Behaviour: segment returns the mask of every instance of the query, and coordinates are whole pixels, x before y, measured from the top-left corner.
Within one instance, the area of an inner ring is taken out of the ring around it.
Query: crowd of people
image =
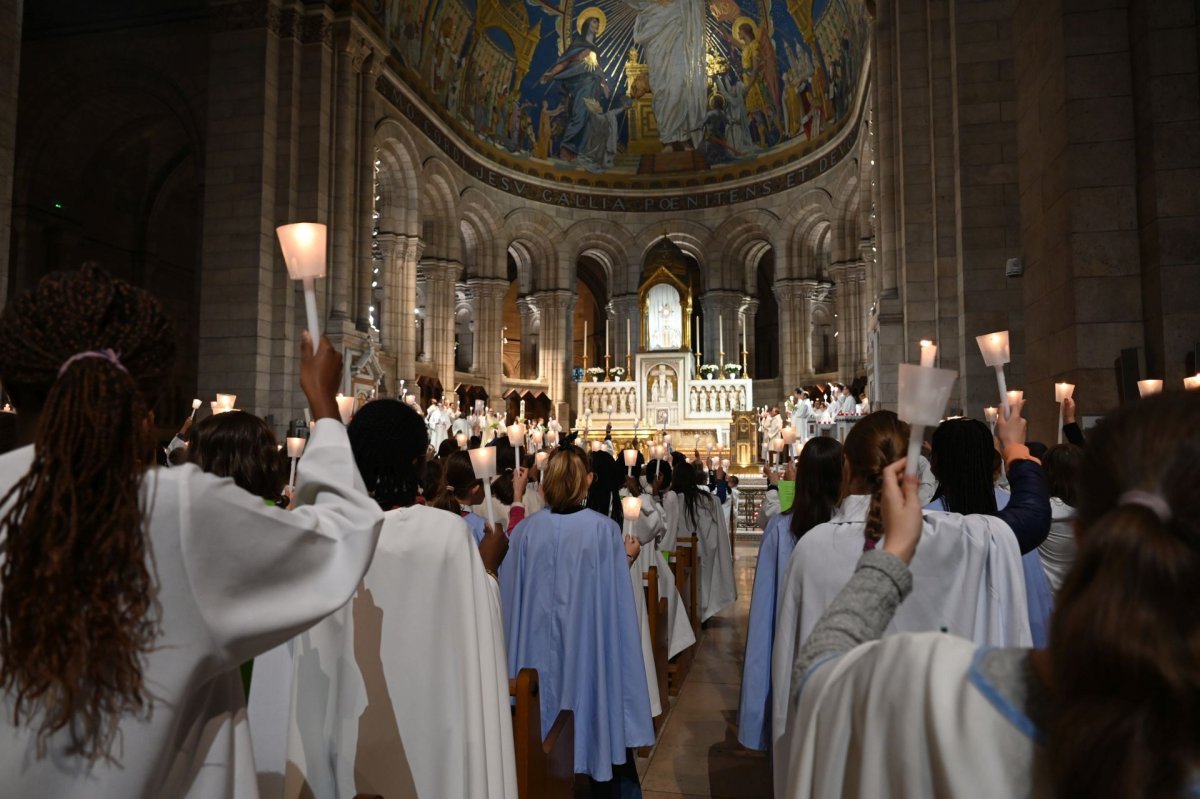
[[[692,535],[699,551],[697,622],[709,620],[736,601],[729,527],[739,489],[718,464],[670,450],[626,467],[610,437],[586,451],[569,430],[555,443],[520,451],[472,426],[462,444],[439,407],[433,425],[445,439],[432,448],[429,423],[408,403],[384,398],[365,403],[345,425],[337,401],[343,361],[327,340],[301,342],[300,382],[314,419],[295,476],[270,424],[240,410],[189,420],[164,453],[155,439],[154,412],[174,356],[171,324],[154,297],[92,266],[51,277],[11,301],[0,319],[0,376],[17,412],[18,448],[0,457],[0,692],[0,795],[161,797],[336,796],[516,797],[509,680],[528,667],[539,672],[543,735],[562,709],[574,712],[574,768],[596,796],[640,796],[633,749],[654,743],[653,718],[664,710],[648,636],[642,578],[653,565],[666,603],[669,656],[695,644],[693,625],[665,557]],[[1067,407],[1068,443],[1048,448],[1027,441],[1020,401],[995,424],[952,418],[933,431],[916,477],[904,477],[910,428],[890,411],[864,412],[843,441],[821,436],[802,441],[763,536],[754,584],[738,725],[742,745],[771,752],[777,797],[993,796],[1184,797],[1200,792],[1200,506],[1200,395],[1178,392],[1117,409],[1084,437]],[[493,447],[497,476],[479,477],[470,451]]]

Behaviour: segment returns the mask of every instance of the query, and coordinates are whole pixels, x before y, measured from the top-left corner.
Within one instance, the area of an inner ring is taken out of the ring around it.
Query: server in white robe
[[[778,406],[773,406],[769,411],[763,422],[762,434],[763,438],[760,448],[764,462],[769,461],[770,449],[770,442],[774,440],[781,432],[783,425],[783,421],[779,411]]]
[[[700,622],[706,621],[736,601],[737,593],[733,570],[733,560],[727,526],[721,505],[715,496],[701,489],[697,483],[699,478],[697,468],[691,465],[683,465],[675,470],[673,484],[676,506],[673,520],[676,527],[675,538],[696,535],[700,562],[699,605]]]
[[[15,696],[11,690],[0,696],[0,795],[7,797],[197,799],[258,796],[238,665],[309,627],[344,603],[365,571],[375,546],[383,515],[363,491],[333,396],[341,380],[341,358],[324,338],[315,357],[306,342],[300,370],[316,421],[298,469],[294,510],[285,511],[188,463],[169,469],[149,468],[139,478],[147,570],[155,582],[154,640],[138,660],[149,703],[146,714],[116,716],[111,758],[77,756],[69,727],[47,735],[40,754],[38,716],[14,721]],[[109,402],[113,422],[131,415],[130,399],[171,371],[172,334],[164,312],[150,296],[89,266],[77,272],[47,276],[32,294],[12,300],[0,325],[0,371],[19,413],[19,436],[45,442],[39,406],[24,401],[36,391],[44,398],[58,380],[101,380],[138,387],[91,399],[101,414]],[[38,454],[30,444],[0,456],[0,489],[5,493],[29,474]],[[91,446],[89,425],[62,419],[82,447]],[[22,341],[20,329],[48,330],[52,324],[60,334],[40,337],[36,348]],[[23,382],[33,366],[51,379]],[[103,515],[110,508],[62,509]],[[163,359],[148,365],[146,352],[160,353]],[[22,351],[18,367],[10,357],[14,347]],[[101,443],[91,451],[102,458],[106,449]]]
[[[479,546],[463,520],[445,511],[414,504],[424,444],[419,418],[401,404],[377,400],[358,411],[349,429],[363,476],[376,502],[389,506],[374,558],[352,601],[296,640],[288,671],[268,678],[292,684],[284,728],[263,732],[286,735],[285,797],[315,796],[350,799],[359,793],[436,799],[443,797],[516,799],[515,755],[499,589],[495,576],[504,547],[493,534]],[[251,713],[271,711],[251,692]],[[269,677],[256,668],[256,682]]]

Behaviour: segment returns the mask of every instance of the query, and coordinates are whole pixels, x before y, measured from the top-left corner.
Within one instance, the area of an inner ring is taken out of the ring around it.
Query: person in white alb
[[[20,441],[37,441],[0,456],[0,490],[8,497],[0,527],[4,550],[0,631],[0,795],[16,797],[120,797],[124,799],[258,797],[238,666],[302,631],[347,602],[371,561],[383,516],[362,488],[334,396],[342,381],[342,358],[323,337],[315,355],[305,332],[301,349],[300,381],[316,421],[298,470],[292,511],[271,506],[234,484],[186,464],[170,469],[146,468],[148,413],[173,366],[174,338],[167,315],[150,295],[89,265],[77,272],[47,275],[32,292],[12,298],[0,322],[0,376],[17,409]]]
[[[793,445],[792,457],[798,457],[799,452],[807,438],[807,424],[813,411],[813,407],[807,391],[797,388],[795,401],[792,413],[792,425],[798,435]]]
[[[768,460],[771,451],[769,448],[771,443],[781,432],[783,425],[783,420],[780,414],[778,406],[771,406],[763,423],[763,441],[767,448]]]

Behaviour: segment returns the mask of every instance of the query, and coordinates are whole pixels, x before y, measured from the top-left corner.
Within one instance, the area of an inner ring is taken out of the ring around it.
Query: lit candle
[[[741,319],[742,335],[742,351],[746,352],[748,348],[747,345],[746,324],[746,320],[744,314],[739,318]],[[745,378],[745,375],[741,376]]]
[[[993,431],[998,417],[998,408],[994,407],[984,407],[985,419]]]
[[[601,442],[598,440],[594,440],[590,442],[591,450],[593,452],[599,452],[601,449]]]
[[[1142,398],[1161,393],[1163,386],[1163,380],[1159,379],[1146,379],[1137,382],[1139,393]]]
[[[315,279],[325,277],[325,264],[327,229],[323,223],[294,223],[277,227],[276,232],[289,276],[293,280],[301,280],[304,292],[308,325],[314,351],[318,346],[321,332],[317,312],[315,288]]]
[[[698,315],[694,317],[694,349],[698,358],[701,352],[700,343],[700,326],[699,317]]]
[[[933,367],[937,350],[937,346],[930,340],[920,340],[920,366],[925,367]]]
[[[627,467],[627,476],[632,477],[632,468],[636,465],[638,453],[636,449],[629,448],[623,451],[624,462]]]
[[[540,451],[535,454],[535,465],[539,472],[543,470],[549,457],[549,453],[542,451]]]
[[[354,397],[347,397],[340,393],[335,396],[341,419],[344,424],[348,424],[353,416],[354,410]]]
[[[723,333],[723,315],[718,315],[719,341],[719,354],[723,356],[724,352]]]
[[[622,509],[624,520],[624,534],[627,541],[631,539],[633,535],[633,526],[639,517],[641,508],[641,501],[640,497],[627,496],[621,499]]]
[[[789,426],[782,429],[781,435],[785,445],[790,446],[795,442],[797,436],[795,428],[791,426]]]
[[[541,430],[535,429],[530,436],[534,447],[539,449],[542,448],[544,436]]]
[[[476,478],[482,480],[485,496],[485,506],[488,518],[489,527],[495,524],[494,515],[491,499],[491,480],[496,474],[496,449],[492,447],[479,447],[469,451],[473,470]]]
[[[913,476],[917,471],[924,428],[937,426],[940,422],[952,389],[957,378],[957,372],[950,370],[899,364],[898,402],[898,417],[910,425],[909,441],[907,454],[906,473]]]
[[[1000,397],[1007,417],[1009,409],[1005,379],[1003,368],[1010,360],[1009,339],[1009,331],[999,331],[975,337],[986,365],[993,367],[995,371]]]
[[[585,318],[583,325],[582,357],[585,365],[586,365],[587,356],[588,348],[587,350],[588,334],[588,323]]]
[[[559,437],[556,431],[550,430],[546,435],[546,442],[548,446],[557,446],[559,441]]]
[[[1192,391],[1200,390],[1200,373],[1198,373],[1194,376],[1190,377],[1183,378],[1185,390]]]
[[[464,433],[458,433],[455,437],[456,442],[460,450],[466,450],[468,445],[469,439],[468,435]]]
[[[730,467],[730,459],[721,459],[721,468],[727,472]]]
[[[1057,443],[1061,444],[1063,436],[1062,430],[1063,424],[1063,401],[1072,397],[1075,385],[1063,382],[1055,384],[1055,396],[1059,414],[1058,425],[1058,434]]]
[[[1023,400],[1023,390],[1008,390],[1006,394],[1005,414],[1007,418],[1011,410],[1011,406]]]
[[[291,464],[289,481],[288,486],[294,489],[295,485],[297,466],[297,462],[304,450],[307,438],[301,437],[287,437],[286,441],[288,458],[291,459]]]
[[[216,393],[216,402],[218,406],[227,411],[234,408],[236,401],[236,394],[230,394]]]
[[[191,405],[191,413],[190,418],[194,419],[196,411],[201,407],[202,403],[200,399],[193,399]]]

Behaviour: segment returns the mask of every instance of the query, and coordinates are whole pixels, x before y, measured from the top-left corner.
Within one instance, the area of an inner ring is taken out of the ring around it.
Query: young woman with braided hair
[[[782,767],[780,743],[786,724],[793,675],[792,662],[797,645],[807,639],[818,619],[852,575],[862,552],[876,548],[884,534],[880,504],[885,468],[905,455],[910,427],[890,411],[877,411],[855,424],[843,445],[845,462],[841,501],[829,521],[808,531],[796,544],[780,596],[772,661],[772,734],[776,768]],[[929,513],[925,515],[921,552],[912,566],[921,577],[921,588],[897,615],[887,632],[942,630],[987,645],[1029,645],[1031,641],[1019,548],[1012,530],[996,516]],[[997,435],[1012,446],[1012,458],[1029,457],[1023,445],[1025,425],[1017,404],[1011,417],[997,422]]]
[[[13,298],[0,321],[0,375],[17,408],[25,446],[0,457],[2,563],[0,576],[0,764],[5,793],[16,796],[218,797],[253,794],[254,779],[238,665],[306,628],[345,602],[370,561],[382,515],[354,485],[357,475],[334,398],[342,360],[324,339],[315,356],[307,340],[302,347],[301,383],[318,421],[298,477],[296,511],[284,511],[192,465],[155,469],[150,410],[173,363],[172,333],[165,313],[150,295],[89,265],[76,272],[49,275],[30,293]]]
[[[912,568],[928,543],[912,483],[901,480],[902,466],[893,464],[886,479],[884,547],[863,555],[856,570],[795,658],[796,688],[784,777],[776,781],[776,795],[799,799],[810,797],[1056,797],[1060,799],[1181,799],[1200,795],[1200,529],[1200,396],[1169,392],[1126,405],[1104,418],[1090,434],[1078,482],[1078,555],[1059,592],[1047,649],[992,649],[952,636],[925,633],[879,637],[920,587],[922,576]]]
[[[290,656],[279,659],[264,693],[251,692],[250,707],[260,784],[295,784],[294,791],[315,796],[392,795],[403,785],[415,796],[516,799],[516,768],[499,589],[495,576],[508,544],[503,532],[496,528],[478,545],[464,520],[416,502],[428,449],[427,426],[412,407],[391,399],[370,401],[357,412],[347,428],[355,458],[369,495],[386,514],[375,555],[354,599],[292,643]],[[330,671],[307,666],[316,662],[354,664]],[[259,719],[282,717],[288,722],[266,725]],[[354,724],[327,724],[331,718],[356,720]],[[263,684],[261,667],[256,670],[256,689]]]

